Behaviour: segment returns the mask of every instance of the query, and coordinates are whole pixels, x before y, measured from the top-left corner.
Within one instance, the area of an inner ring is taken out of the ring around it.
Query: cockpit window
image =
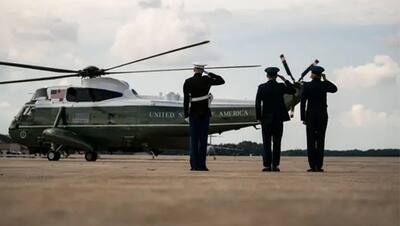
[[[37,100],[41,98],[46,99],[48,99],[47,90],[47,88],[43,88],[36,90],[32,98],[32,100]]]
[[[32,110],[32,107],[27,107],[23,110],[23,114],[21,114],[25,116],[26,115],[30,115]]]
[[[67,93],[67,101],[72,102],[96,102],[114,98],[121,97],[122,93],[107,90],[90,88],[77,88],[71,87],[73,88],[68,88]]]

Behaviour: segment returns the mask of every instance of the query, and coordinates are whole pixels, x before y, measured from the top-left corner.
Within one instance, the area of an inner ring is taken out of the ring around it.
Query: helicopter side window
[[[67,91],[67,101],[72,102],[96,102],[114,98],[121,97],[122,93],[107,90],[90,88],[69,88]]]
[[[50,91],[50,97],[52,100],[56,100],[63,101],[65,99],[65,95],[66,91],[65,89],[54,89]]]
[[[70,88],[67,90],[67,94],[66,97],[67,101],[72,102],[78,102],[77,99],[77,92],[75,88]]]
[[[42,98],[46,100],[48,99],[47,90],[47,88],[43,88],[36,90],[32,98],[32,100],[37,100]]]

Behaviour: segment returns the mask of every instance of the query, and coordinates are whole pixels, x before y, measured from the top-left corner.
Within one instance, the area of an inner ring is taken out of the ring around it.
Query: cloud
[[[271,12],[287,13],[288,16],[300,16],[303,21],[305,17],[316,19],[314,21],[321,21],[336,24],[353,24],[361,25],[384,24],[398,24],[400,21],[400,17],[398,11],[400,4],[399,0],[385,0],[381,1],[359,0],[326,0],[322,1],[314,0],[272,0],[268,1],[262,0],[239,1],[223,0],[206,2],[208,3],[206,5],[203,0],[190,0],[192,1],[187,1],[186,6],[191,9],[207,11],[219,8],[223,8],[232,11],[238,11],[250,13],[259,10],[263,10]]]
[[[3,101],[4,102],[0,102],[0,109],[7,108],[11,106],[10,103]]]
[[[48,16],[25,16],[18,14],[6,18],[8,19],[0,23],[2,28],[0,32],[0,53],[3,61],[8,58],[12,61],[32,63],[48,62],[44,65],[51,66],[50,63],[57,61],[68,61],[64,55],[73,55],[73,51],[75,51],[78,43],[78,24],[72,22],[68,22],[60,18]],[[0,19],[4,19],[5,16],[0,16]]]
[[[384,38],[384,43],[389,46],[392,47],[397,48],[400,52],[400,30],[399,32],[388,36]]]
[[[66,41],[67,42],[76,42],[78,38],[78,25],[74,23],[64,21],[59,18],[45,17],[47,18],[39,17],[30,17],[28,18],[22,18],[26,22],[21,26],[12,28],[12,32],[15,37],[19,40],[45,41],[50,42]]]
[[[347,127],[367,127],[372,126],[383,127],[396,127],[400,128],[400,113],[398,112],[391,114],[381,111],[374,111],[365,107],[364,105],[360,104],[356,104],[352,106],[351,110],[344,112],[339,116],[339,120],[342,126]]]
[[[145,8],[140,11],[126,23],[118,29],[111,50],[114,56],[118,57],[124,60],[130,60],[144,57],[186,45],[196,43],[202,41],[207,40],[209,35],[207,31],[206,26],[200,19],[195,16],[186,13],[184,7],[183,2],[179,1],[173,4],[169,2],[158,8]],[[208,61],[217,59],[218,58],[214,51],[208,47],[204,46],[199,46],[166,56],[164,56],[156,61],[166,64],[187,64],[193,61],[201,61],[200,57],[205,58],[206,56]]]
[[[400,77],[400,68],[399,63],[393,60],[390,56],[384,55],[378,55],[374,57],[373,62],[362,65],[356,66],[351,66],[340,69],[334,71],[337,77],[337,84],[342,88],[346,88],[350,89],[357,88],[369,88],[375,86],[384,80],[391,79],[396,83],[396,78]]]
[[[143,0],[145,1],[141,1],[138,3],[140,7],[145,8],[160,8],[162,4],[161,0]]]

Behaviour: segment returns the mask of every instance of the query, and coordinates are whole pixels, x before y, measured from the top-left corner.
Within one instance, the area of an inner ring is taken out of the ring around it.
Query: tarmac
[[[209,157],[208,164],[210,172],[197,172],[189,171],[188,156],[160,156],[153,160],[150,156],[113,156],[105,155],[96,162],[86,162],[82,156],[75,156],[55,162],[50,162],[45,159],[0,158],[0,226],[22,225],[27,226],[83,225],[110,226],[128,225],[147,226],[151,225],[180,226],[200,226],[225,225],[234,226],[259,225],[333,226],[354,225],[371,226],[400,226],[400,157],[384,158],[326,157],[325,162],[326,173],[307,173],[307,159],[303,157],[283,157],[281,163],[281,172],[261,172],[261,157],[219,157],[215,160]]]

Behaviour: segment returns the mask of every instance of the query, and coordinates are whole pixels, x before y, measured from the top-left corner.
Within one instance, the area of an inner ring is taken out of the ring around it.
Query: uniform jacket
[[[209,107],[208,100],[204,100],[190,103],[190,98],[202,97],[209,94],[210,87],[216,85],[221,85],[225,83],[224,79],[220,76],[216,75],[210,72],[207,76],[202,76],[202,74],[195,74],[191,78],[186,79],[183,87],[184,99],[184,114],[185,118],[189,117],[205,117],[203,116],[211,117],[211,111]]]
[[[288,112],[284,102],[284,94],[295,94],[296,91],[294,87],[290,82],[286,80],[285,83],[279,83],[275,80],[270,80],[263,84],[259,85],[256,98],[256,118],[264,123],[268,123],[281,122],[290,120]]]
[[[332,82],[328,81],[322,81],[318,79],[314,79],[310,82],[304,82],[301,97],[301,105],[300,103],[301,111],[301,120],[307,123],[312,122],[317,123],[321,121],[325,121],[328,119],[327,106],[327,93],[333,93],[337,92],[337,87]]]

